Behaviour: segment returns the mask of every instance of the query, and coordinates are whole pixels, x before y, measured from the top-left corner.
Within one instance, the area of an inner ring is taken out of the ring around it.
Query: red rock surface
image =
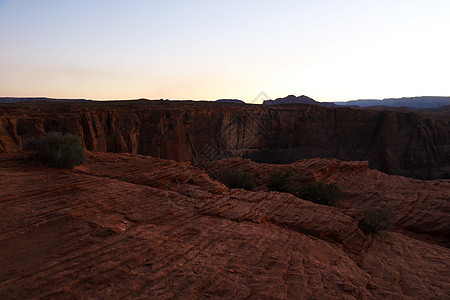
[[[24,154],[2,154],[0,161],[0,299],[63,299],[168,298],[289,299],[445,299],[450,297],[450,285],[448,280],[450,250],[434,241],[428,242],[403,234],[412,228],[424,228],[424,235],[441,234],[439,224],[448,222],[448,195],[450,181],[414,181],[369,170],[364,163],[346,163],[335,160],[308,160],[284,166],[313,178],[339,181],[345,192],[345,199],[341,208],[321,206],[283,193],[265,191],[264,183],[269,173],[280,166],[258,164],[239,159],[202,166],[211,174],[219,164],[244,166],[258,174],[258,189],[253,192],[227,188],[219,182],[213,180],[202,170],[187,163],[123,154],[91,154],[87,165],[81,166],[72,171],[30,166],[24,159]],[[366,235],[356,227],[363,214],[360,209],[393,201],[400,212],[396,214],[397,230],[381,235]],[[417,185],[429,196],[418,198]],[[359,190],[362,184],[351,189],[362,178],[365,189]],[[393,190],[394,184],[401,184],[401,192]],[[420,213],[419,206],[428,210]]]
[[[386,174],[379,171],[369,169],[368,162],[343,162],[336,159],[317,159],[301,160],[288,165],[281,165],[259,164],[248,159],[236,158],[231,158],[220,161],[200,164],[214,178],[220,178],[220,170],[239,168],[254,173],[256,182],[260,190],[267,190],[265,187],[269,181],[271,173],[277,170],[291,170],[294,178],[302,178],[306,182],[314,181],[335,182],[345,194],[344,199],[340,204],[340,208],[357,209],[363,211],[374,207],[389,210],[393,213],[393,218],[398,230],[412,236],[444,245],[450,248],[450,228],[448,223],[450,210],[450,180],[421,180]]]

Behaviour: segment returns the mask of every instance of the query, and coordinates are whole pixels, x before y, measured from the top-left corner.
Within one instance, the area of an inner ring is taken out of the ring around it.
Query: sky
[[[239,99],[249,102],[265,100],[255,98],[263,92],[272,99],[289,95],[306,95],[318,101],[338,101],[419,96],[450,96],[450,0],[324,0],[270,1],[266,0],[214,1],[90,0],[65,1],[57,0],[0,0],[0,97],[36,97],[102,99],[189,99],[196,100]]]

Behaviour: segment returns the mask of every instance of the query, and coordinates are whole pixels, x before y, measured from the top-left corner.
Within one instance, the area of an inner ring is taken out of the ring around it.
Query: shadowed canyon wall
[[[214,160],[235,155],[249,157],[258,162],[287,163],[303,158],[326,157],[348,160],[369,161],[371,167],[388,173],[427,179],[446,177],[450,170],[450,117],[444,114],[424,114],[409,112],[365,110],[355,110],[348,108],[328,108],[319,106],[301,105],[266,106],[260,105],[242,105],[230,103],[148,101],[67,103],[51,103],[45,102],[0,104],[0,152],[18,152],[27,139],[40,137],[51,131],[67,132],[81,136],[86,148],[91,151],[126,152],[182,161]]]

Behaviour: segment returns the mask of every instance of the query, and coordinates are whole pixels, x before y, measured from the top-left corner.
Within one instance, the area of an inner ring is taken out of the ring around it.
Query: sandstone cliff
[[[49,131],[69,132],[81,136],[87,149],[93,151],[126,152],[183,161],[213,160],[236,155],[252,158],[255,162],[286,163],[305,158],[324,157],[355,161],[369,161],[371,167],[388,173],[428,179],[439,178],[450,172],[450,118],[445,114],[421,114],[408,112],[359,110],[303,105],[265,106],[261,105],[242,105],[230,103],[143,101],[125,102],[57,103],[40,102],[0,105],[0,152],[19,152],[24,141],[30,138],[43,136]]]
[[[128,154],[97,153],[90,155],[88,164],[71,171],[29,166],[24,153],[0,154],[0,286],[0,299],[109,299],[113,298],[142,299],[167,298],[190,299],[211,297],[233,299],[447,299],[450,295],[448,276],[450,256],[448,237],[443,230],[448,221],[450,180],[420,181],[388,175],[367,169],[367,164],[326,159],[305,160],[286,166],[259,164],[240,158],[233,158],[202,165],[210,174],[223,167],[241,166],[257,174],[258,189],[253,192],[237,189],[229,189],[189,163]],[[285,193],[266,192],[267,175],[281,167],[304,173],[306,177],[339,182],[346,194],[341,207],[329,207],[312,203]],[[381,235],[366,235],[357,227],[364,208],[369,206],[396,207],[396,230]],[[417,228],[423,229],[419,238],[412,236]]]

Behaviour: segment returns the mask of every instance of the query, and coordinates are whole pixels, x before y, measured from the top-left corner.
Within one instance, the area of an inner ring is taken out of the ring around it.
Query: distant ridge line
[[[419,108],[417,109],[426,108],[436,108],[448,105],[450,105],[450,97],[442,96],[421,96],[417,97],[413,97],[391,98],[386,98],[381,100],[373,99],[364,99],[354,100],[343,102],[332,102],[339,106],[355,106],[364,107],[379,106],[398,107]]]
[[[49,101],[68,102],[78,102],[87,101],[91,101],[93,100],[81,99],[59,99],[55,98],[39,97],[0,97],[0,103],[13,103],[18,102],[37,101]]]

